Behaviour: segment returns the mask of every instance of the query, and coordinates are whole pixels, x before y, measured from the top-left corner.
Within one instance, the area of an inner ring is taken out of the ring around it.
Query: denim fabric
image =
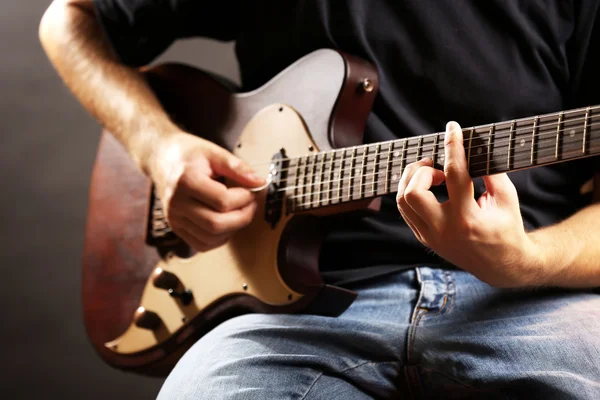
[[[199,340],[182,358],[162,387],[158,399],[414,399],[423,398],[446,399],[472,398],[483,399],[600,399],[600,294],[587,291],[548,289],[526,290],[503,290],[490,287],[463,271],[422,267],[351,284],[360,294],[352,306],[338,319],[308,315],[273,315],[251,314],[229,320]]]

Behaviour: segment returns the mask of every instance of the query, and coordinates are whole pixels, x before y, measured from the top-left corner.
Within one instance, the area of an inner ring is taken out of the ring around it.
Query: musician
[[[251,167],[217,145],[182,131],[169,119],[137,68],[152,62],[176,40],[198,36],[235,42],[244,91],[259,87],[295,60],[318,48],[335,48],[368,60],[376,66],[382,83],[366,128],[365,141],[369,143],[445,130],[444,171],[433,170],[429,159],[419,161],[405,168],[395,197],[385,197],[378,214],[330,217],[331,230],[324,243],[319,264],[327,281],[358,291],[358,299],[338,319],[311,315],[247,315],[226,321],[197,342],[183,357],[160,389],[159,399],[235,399],[492,398],[600,399],[600,295],[593,289],[600,286],[600,206],[593,201],[592,181],[600,164],[595,157],[472,180],[468,175],[460,125],[471,126],[598,104],[599,1],[587,0],[458,1],[388,0],[54,0],[39,25],[41,41],[53,65],[83,106],[120,140],[140,169],[152,178],[167,206],[167,217],[175,232],[196,250],[216,248],[251,221],[257,207],[250,189],[264,184],[264,177],[255,175]],[[228,189],[216,179],[225,175],[240,184]]]

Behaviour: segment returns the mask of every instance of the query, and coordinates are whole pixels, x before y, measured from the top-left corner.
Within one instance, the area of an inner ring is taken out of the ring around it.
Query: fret
[[[327,204],[332,204],[333,202],[333,193],[334,171],[334,164],[336,152],[334,150],[332,153],[331,151],[331,156],[329,168],[329,176],[328,181],[329,179],[328,190],[328,199]]]
[[[368,151],[368,147],[364,147],[361,161],[361,165],[359,175],[360,173],[359,187],[359,191],[358,195],[359,199],[365,198],[364,197],[365,173],[365,169],[366,159]]]
[[[507,162],[507,170],[511,170],[511,160],[514,151],[513,146],[515,131],[515,126],[516,122],[514,119],[511,123],[510,128],[508,145]]]
[[[299,197],[303,195],[303,193],[301,193],[300,179],[301,175],[301,168],[302,160],[303,159],[299,158],[297,160],[296,167],[294,187],[293,203],[292,209],[296,209]],[[302,188],[304,187],[303,185]]]
[[[589,133],[588,132],[588,124],[590,109],[590,107],[587,107],[585,111],[584,122],[583,129],[583,133],[582,154],[586,154],[587,150],[586,148],[589,141],[588,138]]]
[[[401,162],[398,180],[399,180],[403,173],[406,165],[407,153],[408,142],[408,138],[404,140],[402,149]]]
[[[491,155],[492,155],[491,151],[492,145],[492,141],[495,130],[495,124],[491,124],[488,134],[487,152],[486,171],[486,175],[490,175],[490,167]]]
[[[588,132],[588,136],[587,155],[598,155],[600,152],[600,120],[596,114],[595,111],[600,108],[593,107],[590,111],[589,119]]]
[[[315,156],[309,156],[311,163],[307,161],[307,167],[306,178],[308,182],[306,185],[307,191],[307,196],[308,198],[304,205],[308,208],[312,208],[313,196],[315,189],[314,185],[315,181],[315,166],[317,162]]]
[[[537,140],[537,136],[539,129],[538,124],[539,126],[539,116],[536,116],[534,119],[532,132],[531,149],[531,159],[530,163],[532,167],[535,163],[536,159],[535,155],[535,151]]]
[[[323,189],[325,178],[324,173],[325,175],[325,162],[327,153],[321,153],[322,161],[321,159],[320,170],[319,178],[318,193],[318,204],[316,205],[320,206],[322,203],[324,190]]]
[[[310,208],[312,203],[313,185],[314,173],[313,168],[314,170],[315,160],[313,156],[306,156],[306,164],[305,168],[306,180],[305,179],[306,190],[304,204],[305,207]]]
[[[575,112],[565,113],[563,117],[560,142],[559,156],[561,160],[571,158],[573,155],[578,157],[582,155],[581,150],[585,135],[584,131],[585,129],[585,109],[583,109]]]
[[[319,207],[320,203],[321,194],[320,196],[321,189],[320,191],[321,181],[321,166],[320,157],[323,158],[323,153],[318,153],[314,156],[315,158],[313,168],[313,176],[312,178],[313,182],[312,186],[313,194],[313,198],[312,202],[314,207]]]
[[[467,171],[470,173],[471,156],[472,146],[473,135],[475,131],[475,128],[471,128],[470,130],[468,144],[467,168]]]
[[[353,147],[351,152],[350,167],[350,176],[348,186],[348,201],[352,200],[354,181],[355,173],[354,169],[355,167],[356,147]]]
[[[437,163],[438,148],[440,136],[440,133],[438,133],[434,135],[434,141],[431,158],[432,158],[432,166],[433,164],[434,168]]]
[[[388,150],[387,158],[386,163],[386,170],[385,175],[384,190],[385,194],[390,193],[389,186],[390,188],[391,180],[390,182],[391,176],[390,169],[392,162],[392,158],[394,142],[390,142]]]
[[[342,193],[343,181],[344,173],[343,175],[344,169],[345,159],[346,155],[346,151],[344,150],[343,149],[341,155],[340,160],[340,164],[338,180],[338,194],[336,199],[338,202],[342,202]]]
[[[311,182],[310,166],[310,162],[311,156],[306,156],[306,162],[304,170],[304,177],[303,188],[304,194],[302,202],[303,207],[310,207],[311,196],[312,194],[310,182]]]
[[[551,114],[553,115],[540,117],[538,133],[537,137],[536,160],[536,165],[544,164],[557,161],[556,142],[557,144],[557,114]]]
[[[377,196],[378,176],[380,158],[381,144],[377,144],[376,148],[375,149],[375,153],[373,169],[373,173],[372,192],[373,196]]]
[[[522,121],[516,121],[515,126],[514,134],[512,142],[512,152],[511,157],[510,170],[527,167],[530,166],[530,150],[531,132],[533,121],[529,119]]]
[[[418,139],[417,148],[417,153],[416,157],[415,162],[420,160],[422,155],[423,138],[421,135]]]
[[[560,139],[562,131],[563,112],[559,112],[556,134],[555,154],[554,156],[555,160],[559,160],[559,151]]]

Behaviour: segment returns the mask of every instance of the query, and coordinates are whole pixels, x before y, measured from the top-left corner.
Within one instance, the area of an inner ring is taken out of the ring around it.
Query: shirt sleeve
[[[121,61],[128,66],[137,67],[146,65],[152,61],[164,51],[177,39],[198,36],[207,37],[223,41],[235,40],[239,31],[239,2],[244,0],[93,0],[97,17],[112,48]]]

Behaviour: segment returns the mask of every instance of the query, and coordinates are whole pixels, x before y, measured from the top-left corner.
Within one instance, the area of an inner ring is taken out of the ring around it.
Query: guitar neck
[[[436,168],[443,169],[444,159],[444,132],[390,141],[340,149],[286,160],[287,178],[286,188],[291,213],[380,196],[395,192],[405,167],[410,164],[423,158],[431,158]],[[600,106],[588,107],[485,125],[463,128],[464,145],[469,173],[472,178],[552,164],[600,154]]]

